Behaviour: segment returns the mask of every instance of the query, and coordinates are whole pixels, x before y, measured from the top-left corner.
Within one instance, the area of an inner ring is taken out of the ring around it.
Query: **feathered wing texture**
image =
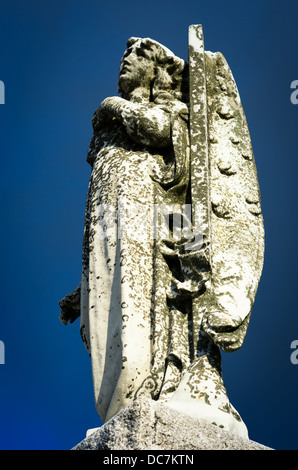
[[[204,330],[222,350],[231,351],[238,349],[243,343],[263,266],[264,246],[264,229],[257,173],[247,123],[235,81],[228,65],[222,54],[205,52],[208,105],[209,149],[210,163],[212,257],[212,266],[211,285],[206,298],[207,304],[207,313],[203,321]]]
[[[251,312],[262,270],[264,249],[264,229],[260,201],[260,194],[255,164],[247,124],[236,85],[231,72],[222,54],[205,52],[208,129],[209,174],[207,184],[210,191],[210,234],[209,247],[211,255],[209,268],[198,258],[197,271],[203,273],[206,268],[205,287],[198,296],[193,298],[192,307],[193,342],[196,346],[195,355],[189,366],[184,368],[179,385],[168,399],[168,406],[190,415],[216,424],[244,437],[248,437],[247,429],[240,416],[229,401],[222,376],[220,348],[228,352],[234,351],[242,346],[246,334]],[[192,161],[191,170],[199,174],[199,159]],[[196,197],[192,200],[192,204],[196,204],[196,198],[200,198],[199,191],[195,190]],[[194,177],[191,189],[195,183]]]

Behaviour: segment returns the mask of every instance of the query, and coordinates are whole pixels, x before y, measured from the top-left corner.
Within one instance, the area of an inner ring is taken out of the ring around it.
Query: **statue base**
[[[270,448],[245,438],[240,437],[202,419],[196,419],[170,408],[161,402],[143,398],[138,398],[99,428],[89,430],[85,438],[71,450],[200,450],[272,450]]]

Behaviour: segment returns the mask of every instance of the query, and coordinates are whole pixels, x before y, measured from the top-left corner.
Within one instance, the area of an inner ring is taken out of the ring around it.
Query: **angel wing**
[[[208,309],[203,321],[204,329],[223,350],[230,351],[237,349],[242,345],[246,332],[251,311],[257,290],[263,266],[264,248],[264,228],[259,187],[255,162],[248,127],[237,87],[231,71],[222,53],[205,52],[208,134],[209,142],[210,186],[210,200],[211,262],[212,270],[211,285],[207,295]]]

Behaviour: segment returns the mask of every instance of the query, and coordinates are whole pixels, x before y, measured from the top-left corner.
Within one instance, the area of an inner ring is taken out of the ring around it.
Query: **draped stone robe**
[[[171,273],[160,250],[162,242],[156,223],[165,227],[155,209],[162,204],[185,203],[188,175],[188,148],[187,107],[178,101],[160,106],[161,114],[166,111],[171,117],[172,144],[167,148],[161,150],[135,142],[128,136],[124,126],[115,120],[95,133],[89,147],[88,160],[92,165],[86,208],[81,289],[81,335],[91,357],[96,409],[104,422],[127,404],[141,390],[158,394],[163,380],[169,345],[168,335],[170,318],[167,314],[167,290],[170,286]],[[186,346],[181,343],[180,348],[184,350]]]

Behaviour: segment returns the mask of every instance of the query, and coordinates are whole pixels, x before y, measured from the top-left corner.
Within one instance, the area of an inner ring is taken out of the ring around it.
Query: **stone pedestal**
[[[265,446],[250,440],[234,435],[219,427],[202,420],[194,419],[168,407],[162,403],[142,398],[133,402],[101,427],[94,430],[90,430],[86,438],[76,445],[72,450],[121,450],[125,451],[140,450],[273,450]]]

